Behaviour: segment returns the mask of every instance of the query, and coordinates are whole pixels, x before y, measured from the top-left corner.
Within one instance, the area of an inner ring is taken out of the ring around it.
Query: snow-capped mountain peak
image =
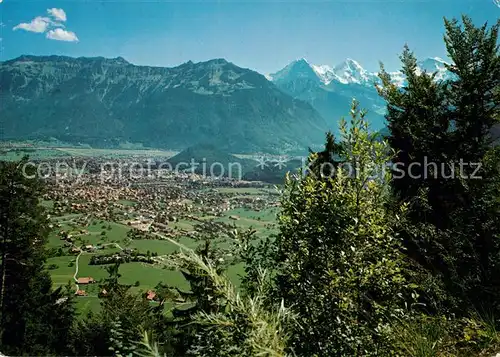
[[[439,57],[431,57],[426,59],[419,62],[418,65],[419,68],[428,72],[432,72],[446,67],[444,66],[449,63],[446,62],[446,61]]]
[[[378,73],[365,70],[360,63],[353,59],[349,58],[335,66],[310,64],[306,59],[300,58],[290,63],[286,67],[272,75],[267,75],[266,78],[273,81],[288,81],[298,79],[308,79],[323,85],[328,85],[332,82],[344,84],[357,84],[372,87],[374,83],[379,83]],[[446,68],[447,61],[439,57],[431,57],[418,62],[418,72],[436,73],[436,80],[442,80],[449,79],[451,74]],[[405,82],[404,76],[400,71],[390,72],[393,81],[399,86],[403,86]]]
[[[333,68],[327,65],[312,65],[312,67],[315,72],[321,81],[323,83],[326,85],[330,83],[335,77],[333,70]]]
[[[447,69],[445,65],[450,64],[441,58],[437,57],[428,58],[417,63],[419,70],[419,72],[424,71],[430,74],[436,73],[435,80],[441,80],[450,79],[451,73]]]
[[[348,58],[345,61],[338,65],[333,68],[334,75],[338,81],[344,84],[354,83],[359,84],[372,84],[376,76],[376,75],[367,71],[356,61],[352,59]]]
[[[435,74],[435,80],[440,81],[452,79],[453,74],[447,70],[446,65],[449,65],[450,63],[443,59],[439,57],[429,57],[417,63],[417,75],[425,72],[429,74]],[[390,72],[391,78],[396,85],[403,87],[406,83],[406,79],[403,73],[399,71],[394,72]]]
[[[348,58],[345,61],[333,67],[326,65],[313,65],[312,67],[323,84],[327,85],[333,81],[336,81],[345,84],[355,83],[358,84],[373,84],[374,74],[368,72],[355,60]]]
[[[343,64],[353,70],[362,71],[364,71],[363,67],[356,61],[350,58],[347,58],[344,62]]]

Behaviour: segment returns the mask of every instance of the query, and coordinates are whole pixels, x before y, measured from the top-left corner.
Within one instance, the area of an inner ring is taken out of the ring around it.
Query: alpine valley
[[[274,74],[264,75],[238,66],[223,59],[215,59],[198,63],[188,62],[172,68],[141,66],[134,65],[121,58],[75,58],[59,56],[24,56],[0,63],[0,120],[1,136],[3,140],[46,139],[52,138],[74,144],[88,144],[95,147],[113,147],[125,142],[136,143],[149,147],[181,150],[194,145],[209,144],[233,153],[285,153],[298,152],[322,144],[326,130],[336,132],[338,120],[348,114],[352,98],[359,100],[362,107],[368,110],[368,117],[374,130],[383,130],[385,103],[378,95],[375,86],[378,80],[377,73],[370,73],[351,58],[336,66],[312,65],[304,59],[296,60]],[[430,58],[418,63],[422,71],[435,72],[438,80],[448,78],[444,60],[437,58]],[[404,85],[404,79],[398,71],[391,76],[398,85]]]

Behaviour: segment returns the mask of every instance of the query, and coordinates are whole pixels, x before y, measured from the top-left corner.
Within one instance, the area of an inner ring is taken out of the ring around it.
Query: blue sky
[[[311,63],[335,65],[348,57],[357,60],[366,70],[378,70],[378,61],[383,61],[391,71],[399,68],[398,55],[407,42],[420,58],[433,56],[446,57],[443,41],[443,16],[456,17],[464,13],[469,15],[478,23],[488,22],[492,24],[500,17],[500,5],[496,5],[493,0],[419,0],[381,1],[377,0],[313,1],[199,1],[77,0],[57,1],[23,0],[3,0],[0,4],[0,32],[1,60],[11,59],[22,54],[123,57],[135,64],[163,66],[174,66],[190,60],[197,62],[215,58],[224,58],[240,66],[254,69],[262,73],[274,72],[293,60],[304,57]],[[41,17],[36,24],[30,22],[37,17]],[[50,14],[47,9],[58,9]]]

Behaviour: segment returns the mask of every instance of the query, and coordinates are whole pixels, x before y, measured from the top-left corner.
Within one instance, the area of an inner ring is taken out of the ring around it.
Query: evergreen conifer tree
[[[43,185],[36,177],[33,166],[27,165],[28,157],[18,162],[0,162],[0,257],[1,261],[0,272],[0,340],[2,352],[13,354],[43,354],[64,353],[67,347],[69,330],[73,322],[74,311],[71,296],[61,288],[53,291],[51,278],[43,266],[46,260],[45,245],[49,231],[47,215],[40,203]]]
[[[446,288],[449,300],[460,314],[470,309],[497,308],[499,285],[500,223],[499,219],[500,157],[491,136],[499,119],[499,109],[500,66],[498,40],[499,23],[489,28],[486,24],[478,28],[465,15],[462,19],[463,26],[456,20],[445,20],[446,33],[445,41],[449,56],[453,63],[447,66],[452,75],[447,81],[436,81],[434,74],[418,73],[415,55],[406,47],[402,57],[403,71],[408,82],[401,90],[392,84],[390,76],[382,69],[380,76],[382,84],[378,91],[388,103],[389,143],[396,153],[393,159],[396,169],[392,182],[393,191],[400,202],[410,202],[409,216],[411,223],[404,231],[407,254],[441,280]]]

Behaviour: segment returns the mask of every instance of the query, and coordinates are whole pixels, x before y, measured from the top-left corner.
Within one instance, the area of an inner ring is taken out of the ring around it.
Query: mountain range
[[[124,142],[141,143],[145,146],[175,149],[182,149],[199,144],[209,144],[234,153],[253,152],[283,153],[298,152],[323,143],[325,131],[335,129],[339,118],[348,114],[351,100],[355,96],[368,111],[373,130],[383,129],[385,104],[376,92],[374,85],[378,75],[366,71],[356,61],[349,59],[337,66],[312,65],[303,59],[294,61],[278,72],[266,76],[221,59],[195,63],[190,61],[173,68],[136,66],[119,57],[115,59],[55,56],[23,56],[0,63],[0,138],[5,140],[54,138],[71,143],[83,143],[99,147],[112,147]],[[419,63],[423,70],[437,70],[439,79],[446,78],[443,60],[429,59]],[[393,77],[402,85],[404,80],[399,73]]]
[[[122,59],[23,56],[0,64],[0,82],[1,98],[0,118],[3,139],[55,137],[64,141],[87,143],[96,146],[114,145],[118,142],[139,142],[147,146],[180,149],[197,144],[211,143],[231,152],[284,151],[306,147],[312,143],[321,141],[327,128],[326,122],[310,104],[285,94],[262,75],[252,70],[241,68],[220,58],[200,63],[188,62],[173,68],[150,67],[133,65]]]
[[[369,72],[353,59],[348,59],[335,66],[310,64],[307,60],[302,58],[292,62],[280,71],[265,76],[278,86],[281,90],[297,99],[301,99],[311,104],[329,123],[335,127],[340,117],[348,115],[352,98],[356,98],[360,103],[360,107],[368,110],[367,118],[370,122],[372,130],[381,130],[386,126],[384,117],[386,105],[385,101],[378,95],[375,85],[381,82],[376,72]],[[450,79],[451,75],[446,68],[446,63],[443,59],[435,57],[418,62],[418,72],[436,73],[436,80],[443,80]],[[395,84],[401,87],[405,85],[405,78],[401,72],[390,72],[391,78]]]

